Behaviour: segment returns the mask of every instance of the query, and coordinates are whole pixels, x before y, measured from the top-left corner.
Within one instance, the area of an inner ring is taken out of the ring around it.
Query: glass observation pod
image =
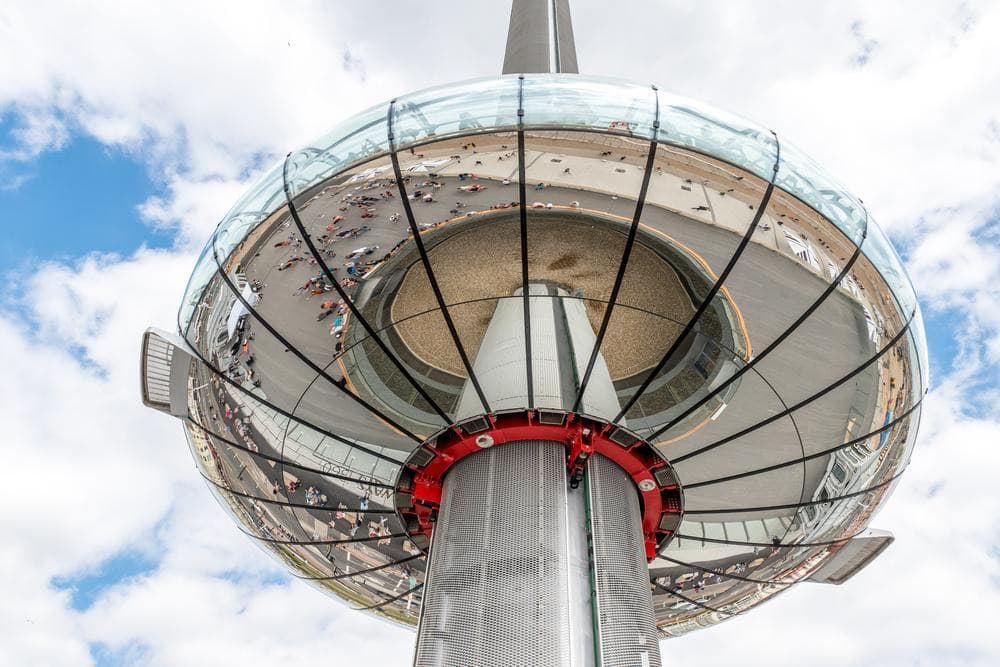
[[[899,257],[861,203],[779,135],[743,119],[645,85],[581,75],[533,74],[479,79],[409,94],[362,112],[275,166],[221,221],[197,262],[178,315],[179,337],[148,332],[144,345],[144,401],[181,418],[201,473],[243,530],[302,577],[355,606],[409,626],[418,623],[429,545],[426,518],[413,507],[420,472],[453,434],[485,433],[501,419],[590,424],[624,449],[670,463],[660,482],[662,506],[646,536],[655,623],[663,638],[726,620],[803,580],[843,582],[892,540],[867,525],[909,461],[928,380],[926,344],[917,299]]]

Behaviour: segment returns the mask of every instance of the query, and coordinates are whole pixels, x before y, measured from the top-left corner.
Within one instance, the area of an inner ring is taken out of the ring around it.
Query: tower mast
[[[569,4],[569,0],[513,0],[502,74],[528,73],[578,73],[578,67]]]

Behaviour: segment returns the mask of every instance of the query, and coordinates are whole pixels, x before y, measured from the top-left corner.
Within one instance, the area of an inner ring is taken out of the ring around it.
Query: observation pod
[[[917,299],[899,257],[861,203],[779,135],[753,123],[643,84],[533,68],[513,32],[506,58],[524,71],[415,92],[366,110],[281,162],[224,217],[201,254],[183,298],[176,335],[149,330],[142,345],[143,402],[181,419],[200,472],[244,532],[284,562],[293,573],[359,608],[419,629],[415,665],[659,665],[658,640],[730,619],[802,581],[842,583],[876,557],[893,538],[867,526],[911,458],[927,378],[926,345]],[[545,59],[576,64],[564,1],[549,9]],[[514,22],[549,3],[515,2]]]

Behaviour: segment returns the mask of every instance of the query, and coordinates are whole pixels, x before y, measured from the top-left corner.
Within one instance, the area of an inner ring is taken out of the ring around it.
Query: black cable
[[[406,563],[419,558],[423,557],[423,554],[417,554],[395,561],[391,561],[384,564],[353,572],[336,575],[319,577],[309,577],[298,575],[293,572],[292,576],[302,580],[311,581],[323,581],[340,580],[352,578],[356,576],[366,574]]]
[[[461,341],[442,294],[434,273],[408,198],[395,146],[393,131],[395,100],[390,103],[387,115],[387,124],[391,163],[405,214],[419,254],[425,270],[428,281],[455,346],[485,413],[491,413],[490,406],[475,374],[465,349]]]
[[[409,537],[408,533],[404,532],[400,533],[394,533],[372,537],[365,536],[339,540],[317,540],[313,541],[291,540],[285,540],[274,538],[269,538],[257,535],[250,532],[237,525],[237,527],[240,531],[254,539],[268,543],[286,545],[300,546],[323,545],[334,545],[378,541],[383,539],[402,538]]]
[[[863,371],[869,366],[877,361],[889,350],[906,334],[913,319],[912,313],[903,328],[878,352],[847,375],[789,408],[731,435],[671,460],[672,464],[676,465],[693,457],[721,446],[742,437],[779,419],[803,407],[833,391]]]
[[[669,588],[655,582],[651,582],[654,587],[666,593],[684,600],[696,606],[706,610],[731,616],[739,615],[741,612],[732,613],[715,608],[695,600],[674,589]]]
[[[777,580],[756,579],[733,574],[729,574],[710,569],[702,566],[673,559],[661,554],[659,558],[677,565],[700,571],[704,573],[736,580],[751,583],[775,585],[791,586],[799,582],[785,582]]]
[[[199,473],[210,483],[221,490],[239,497],[270,504],[286,507],[320,511],[339,512],[351,512],[367,514],[384,515],[396,515],[396,510],[387,510],[331,507],[324,505],[310,505],[307,503],[297,503],[267,498],[237,491],[218,482],[212,479],[199,469]]]
[[[571,411],[578,411],[602,345],[623,282],[638,229],[654,164],[656,151],[658,144],[659,118],[659,107],[658,94],[655,94],[656,103],[652,137],[648,151],[643,177],[632,220],[617,273],[593,347]],[[653,90],[657,90],[654,85]]]
[[[751,239],[765,211],[775,187],[775,181],[780,163],[780,145],[776,134],[772,133],[775,139],[776,153],[772,176],[749,226],[737,248],[724,269],[684,329],[643,382],[612,421],[619,422],[655,379],[694,328],[702,316],[712,304],[715,297],[734,268]]]
[[[844,443],[809,455],[764,467],[727,476],[693,483],[684,483],[683,488],[688,490],[730,481],[768,472],[785,467],[801,463],[828,455],[855,445],[884,432],[894,428],[916,410],[922,404],[922,398],[907,410],[877,430],[873,431]]]
[[[289,211],[308,248],[324,274],[339,296],[345,303],[354,317],[362,326],[367,334],[390,360],[420,395],[438,415],[445,424],[450,424],[452,420],[425,390],[422,385],[415,380],[408,370],[376,333],[367,320],[344,290],[318,251],[301,220],[293,201],[287,178],[288,160],[292,153],[288,153],[285,158],[283,166],[283,186]]]
[[[373,605],[351,608],[354,610],[374,610],[386,606],[419,590],[425,585],[421,583],[406,591],[398,595]]]
[[[528,242],[525,147],[523,95],[524,76],[522,73],[519,77],[518,100],[518,113],[517,146],[519,183],[520,255],[521,264],[523,325],[525,342],[527,395],[528,410],[533,409],[535,402],[534,392],[529,288],[528,253]]]
[[[753,547],[788,548],[822,547],[840,544],[850,541],[868,531],[867,526],[856,533],[847,537],[827,541],[790,543],[736,541],[734,540],[694,536],[680,533],[675,533],[674,538],[718,544]]]
[[[684,516],[699,515],[738,514],[788,509],[827,504],[874,492],[890,484],[899,478],[905,468],[897,473],[888,479],[874,486],[844,495],[831,497],[821,500],[814,500],[810,501],[777,505],[739,508],[730,508],[695,510],[684,508]]]
[[[278,457],[251,450],[250,448],[230,440],[208,429],[189,416],[185,421],[197,427],[210,437],[217,439],[230,446],[256,457],[307,472],[338,480],[362,484],[368,486],[390,489],[394,489],[394,486],[373,481],[367,481],[343,475],[323,471],[320,469],[302,465],[287,460],[282,457]]]

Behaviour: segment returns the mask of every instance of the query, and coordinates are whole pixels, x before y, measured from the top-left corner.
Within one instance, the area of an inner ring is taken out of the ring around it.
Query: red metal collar
[[[566,447],[567,471],[571,487],[576,487],[582,479],[587,461],[596,453],[611,459],[631,476],[638,490],[642,509],[642,525],[647,559],[651,561],[667,544],[680,524],[683,511],[683,493],[674,470],[652,445],[624,428],[585,415],[540,409],[482,415],[451,426],[431,437],[413,452],[404,464],[396,484],[396,508],[413,542],[426,551],[441,499],[443,480],[448,470],[459,460],[477,451],[512,441],[543,440],[563,443]]]

